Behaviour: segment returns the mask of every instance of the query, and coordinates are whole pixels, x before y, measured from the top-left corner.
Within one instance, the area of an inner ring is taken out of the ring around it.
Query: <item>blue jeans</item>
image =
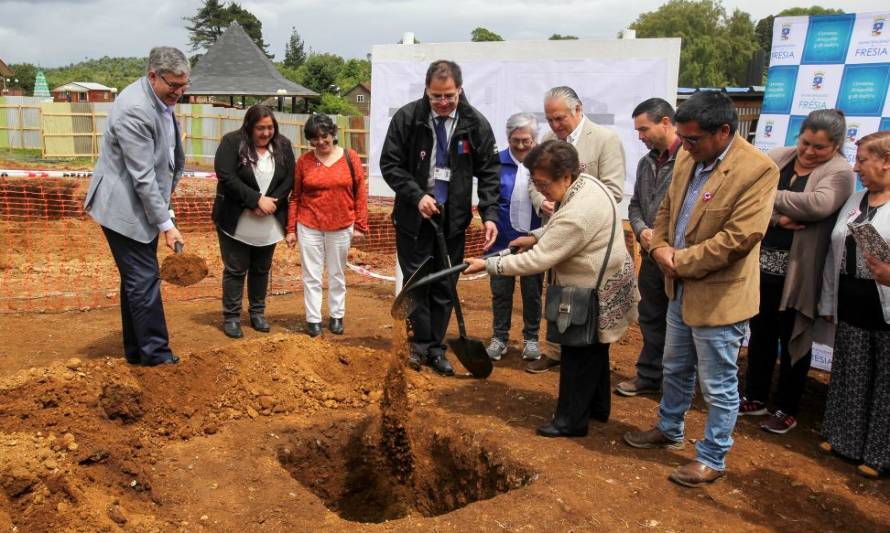
[[[684,439],[684,419],[693,399],[697,370],[701,390],[708,409],[708,414],[704,438],[696,443],[696,461],[721,472],[725,469],[725,457],[733,443],[732,434],[738,414],[739,402],[737,358],[747,327],[747,321],[716,327],[691,327],[684,324],[682,317],[683,289],[679,283],[676,298],[669,304],[667,316],[667,328],[663,362],[663,392],[659,412],[660,419],[656,427],[668,438],[677,441]]]

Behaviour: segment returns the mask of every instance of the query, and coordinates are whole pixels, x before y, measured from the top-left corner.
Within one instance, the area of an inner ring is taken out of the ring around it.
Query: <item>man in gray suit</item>
[[[642,248],[638,283],[641,299],[638,306],[639,314],[639,323],[643,338],[643,345],[636,364],[636,378],[617,384],[616,392],[624,396],[635,396],[641,394],[656,394],[661,390],[662,374],[662,362],[666,331],[666,318],[669,302],[665,290],[663,273],[649,254],[652,239],[655,217],[672,180],[674,162],[681,145],[681,140],[676,133],[673,121],[674,109],[668,102],[660,98],[651,98],[639,104],[632,113],[634,125],[640,139],[650,151],[639,160],[634,192],[628,210],[631,227]]]
[[[176,242],[184,241],[173,223],[170,199],[184,168],[185,158],[173,109],[188,86],[190,71],[188,60],[180,50],[169,47],[156,47],[150,52],[146,75],[125,88],[118,96],[109,113],[99,156],[83,207],[102,227],[121,277],[120,295],[124,350],[127,362],[149,366],[178,363],[179,359],[171,352],[161,296],[157,246],[161,233],[167,246],[173,250]]]
[[[601,181],[612,194],[616,203],[622,202],[625,177],[625,156],[623,146],[616,132],[610,129],[595,123],[584,115],[581,100],[572,88],[565,86],[551,88],[544,96],[544,108],[547,121],[552,131],[545,135],[541,141],[556,139],[568,142],[574,146],[578,152],[581,171]],[[541,217],[543,223],[552,214],[555,207],[554,203],[546,200],[543,195],[534,188],[529,181],[529,193],[533,207]],[[531,373],[542,373],[560,364],[558,351],[549,355],[545,355],[527,365],[526,370]]]

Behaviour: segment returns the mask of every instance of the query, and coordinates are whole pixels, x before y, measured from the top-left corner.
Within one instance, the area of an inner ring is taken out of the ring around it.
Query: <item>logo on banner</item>
[[[871,34],[876,37],[881,36],[884,28],[885,20],[887,20],[883,17],[879,16],[873,20]]]
[[[768,138],[772,137],[772,133],[774,128],[774,121],[770,120],[765,123],[764,132],[764,136]]]
[[[816,72],[814,74],[811,86],[813,90],[820,90],[822,87],[824,81],[825,73],[823,72]]]
[[[791,33],[791,29],[792,25],[787,23],[786,23],[782,25],[781,32],[781,40],[786,41],[789,39]]]
[[[854,123],[852,124],[848,124],[847,129],[847,140],[851,143],[855,143],[859,134],[859,128],[860,128],[859,124]]]

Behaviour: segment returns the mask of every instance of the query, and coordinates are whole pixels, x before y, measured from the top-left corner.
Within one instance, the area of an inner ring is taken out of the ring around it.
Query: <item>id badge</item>
[[[439,181],[450,182],[451,172],[450,168],[442,168],[436,167],[434,170],[434,176],[433,174],[434,179]]]

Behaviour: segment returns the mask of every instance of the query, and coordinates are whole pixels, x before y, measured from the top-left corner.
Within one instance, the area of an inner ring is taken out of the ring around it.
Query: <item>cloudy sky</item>
[[[477,26],[487,27],[509,40],[544,39],[553,33],[571,34],[584,38],[611,38],[643,12],[657,9],[662,0],[512,0],[508,1],[436,0],[245,0],[240,3],[262,21],[265,39],[278,60],[283,58],[283,50],[292,26],[296,27],[306,43],[316,51],[337,53],[346,57],[365,57],[373,45],[397,42],[405,31],[412,31],[425,43],[469,40],[470,31]],[[192,16],[202,4],[201,0],[0,0],[0,58],[8,63],[31,62],[48,68],[103,56],[145,56],[152,46],[164,44],[187,48],[188,38],[183,17]],[[789,7],[812,4],[781,0],[723,0],[728,11],[739,7],[751,14],[755,20]],[[848,12],[886,10],[887,0],[837,0],[823,5],[840,8]]]

